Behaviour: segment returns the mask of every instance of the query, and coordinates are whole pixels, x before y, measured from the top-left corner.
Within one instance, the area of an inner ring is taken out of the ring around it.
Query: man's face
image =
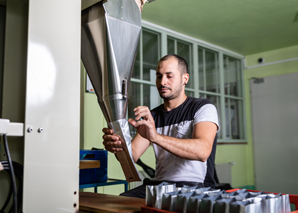
[[[171,100],[177,98],[183,92],[184,95],[184,83],[187,83],[188,78],[186,79],[185,80],[185,75],[189,76],[188,75],[188,74],[181,75],[181,71],[178,68],[178,62],[176,58],[172,57],[171,57],[165,61],[160,62],[158,68],[156,72],[156,85],[160,95],[163,99],[167,100]]]

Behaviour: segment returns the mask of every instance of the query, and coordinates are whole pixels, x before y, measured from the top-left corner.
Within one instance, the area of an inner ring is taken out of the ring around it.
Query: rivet
[[[43,128],[41,126],[38,130],[39,133],[42,133],[43,132]]]
[[[27,130],[28,133],[31,133],[33,130],[32,126],[31,128],[30,126]]]

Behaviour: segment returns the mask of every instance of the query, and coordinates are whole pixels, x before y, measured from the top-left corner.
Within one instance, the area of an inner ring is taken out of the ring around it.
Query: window
[[[207,98],[209,100],[216,106],[218,113],[219,120],[219,124],[222,130],[221,116],[220,93],[220,82],[219,59],[219,53],[202,47],[198,47],[198,73],[199,73],[197,81],[199,86],[199,97]],[[222,131],[219,131],[218,135],[218,139],[222,139]]]
[[[234,53],[204,42],[152,24],[147,22],[144,22],[131,81],[129,89],[128,117],[135,118],[133,108],[142,105],[147,106],[152,109],[161,104],[162,101],[155,86],[155,71],[157,62],[162,56],[172,53],[178,54],[188,61],[190,78],[186,88],[186,94],[189,96],[207,98],[215,105],[218,111],[219,118],[219,122],[221,129],[218,134],[218,142],[245,142],[244,119],[244,106],[243,87],[242,64],[243,56]],[[132,137],[135,135],[135,129],[131,128]]]
[[[182,57],[187,61],[188,65],[188,71],[191,77],[192,75],[193,77],[193,71],[192,48],[192,44],[181,40],[169,37],[168,38],[167,40],[168,48],[167,54],[169,54],[173,53],[178,55]],[[190,96],[194,96],[194,92],[193,94],[194,88],[194,79],[192,78],[190,78],[186,86],[186,95]]]
[[[219,57],[217,52],[214,52],[204,48],[199,47],[198,50],[198,62],[199,70],[198,68],[199,74],[199,78],[197,79],[199,83],[199,90],[220,94],[220,85],[219,68],[218,57]]]
[[[226,130],[225,135],[227,139],[239,139],[244,138],[243,127],[243,107],[242,84],[242,78],[241,61],[237,59],[224,55],[224,85],[225,107],[225,117],[226,123],[225,121]]]
[[[135,117],[133,109],[138,106],[148,106],[151,110],[161,104],[161,99],[155,85],[156,72],[155,74],[156,65],[161,56],[161,49],[160,45],[161,43],[160,38],[160,34],[156,32],[144,29],[142,31],[138,49],[131,81],[129,86],[129,90],[128,95],[129,95],[128,102],[128,117],[133,118]],[[136,134],[135,129],[130,125],[130,129],[132,137]]]

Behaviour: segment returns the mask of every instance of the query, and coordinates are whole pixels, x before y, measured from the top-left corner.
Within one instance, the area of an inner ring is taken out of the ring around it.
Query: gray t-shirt
[[[176,108],[168,112],[163,110],[163,105],[156,108],[151,111],[154,119],[157,131],[160,134],[182,139],[192,138],[193,126],[199,122],[208,121],[215,123],[219,130],[217,111],[214,105],[207,99],[199,99],[188,97],[185,102]],[[214,182],[213,175],[214,166],[215,150],[211,154],[209,158],[211,158],[208,166],[207,162],[202,162],[195,160],[191,160],[183,159],[172,154],[156,144],[153,144],[156,157],[156,171],[155,180],[182,181],[197,182],[202,183],[206,182],[206,178],[212,182]],[[209,173],[209,178],[207,172],[208,169],[212,170]]]

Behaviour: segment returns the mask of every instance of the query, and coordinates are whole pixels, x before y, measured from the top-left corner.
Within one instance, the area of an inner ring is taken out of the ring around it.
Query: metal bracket
[[[264,78],[258,78],[252,77],[252,79],[254,79],[253,83],[256,84],[264,83]]]

